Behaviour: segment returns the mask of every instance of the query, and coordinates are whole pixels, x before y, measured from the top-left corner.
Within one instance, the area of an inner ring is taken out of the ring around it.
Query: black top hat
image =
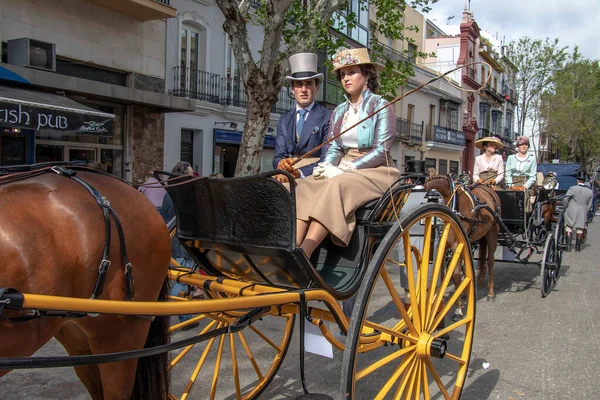
[[[587,179],[585,171],[579,171],[579,172],[576,177],[577,180],[585,181]]]

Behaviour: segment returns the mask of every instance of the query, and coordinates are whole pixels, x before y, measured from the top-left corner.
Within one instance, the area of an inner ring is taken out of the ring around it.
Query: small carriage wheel
[[[556,245],[556,242],[552,233],[551,233],[546,240],[544,248],[543,257],[541,261],[540,276],[540,287],[542,298],[546,297],[552,290],[558,274],[560,265],[558,263],[559,259],[558,254],[559,251]]]
[[[368,266],[352,315],[342,365],[341,399],[374,399],[395,398],[426,399],[435,398],[458,399],[464,386],[472,347],[475,320],[476,283],[469,240],[460,222],[451,210],[442,204],[430,203],[404,208],[397,222],[389,230]],[[458,287],[449,287],[453,272],[459,269],[464,264],[464,277]],[[453,322],[452,317],[455,304],[462,304],[465,314],[463,319]],[[406,306],[401,296],[402,285],[410,295],[411,304]],[[413,246],[419,249],[422,263],[416,264]],[[451,236],[455,238],[456,248],[449,248]],[[401,270],[406,270],[405,281],[401,286]],[[450,261],[446,256],[447,251],[451,253]]]
[[[554,236],[556,251],[556,262],[557,266],[556,270],[554,274],[554,282],[558,281],[560,274],[560,269],[562,264],[563,252],[566,246],[565,239],[565,227],[564,214],[560,212],[556,225],[555,229]]]
[[[207,341],[188,346],[172,353],[169,369],[171,373],[171,390],[170,399],[207,398],[228,398],[233,396],[237,399],[249,400],[258,398],[275,376],[284,359],[290,344],[295,322],[295,314],[280,312],[280,308],[272,306],[271,311],[242,331],[222,335]],[[208,333],[216,329],[228,327],[236,318],[246,314],[249,310],[232,310],[216,313],[195,315],[189,320],[171,325],[170,330],[172,335],[178,336]],[[204,298],[226,298],[231,295],[204,290]],[[175,301],[202,301],[188,297],[170,296]],[[172,238],[175,233],[174,219],[168,224]],[[196,323],[200,325],[184,333],[184,328],[192,326]],[[236,391],[232,396],[231,387]]]
[[[272,307],[271,311],[242,331],[222,335],[197,344],[188,346],[172,353],[170,364],[172,399],[202,398],[216,398],[257,399],[276,375],[285,357],[291,341],[295,320],[295,314],[279,313],[279,307]],[[208,333],[213,330],[227,327],[238,317],[246,314],[248,309],[195,315],[189,320],[171,326],[171,331],[181,338],[195,334]],[[205,298],[226,298],[225,293],[205,292]],[[199,321],[200,326],[186,332],[181,332],[182,328]]]

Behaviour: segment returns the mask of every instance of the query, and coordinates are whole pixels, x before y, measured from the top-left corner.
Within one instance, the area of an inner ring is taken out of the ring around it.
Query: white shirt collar
[[[311,104],[306,107],[303,108],[296,104],[296,112],[302,109],[307,110],[305,111],[310,112],[314,106],[315,105],[315,101],[314,100]]]

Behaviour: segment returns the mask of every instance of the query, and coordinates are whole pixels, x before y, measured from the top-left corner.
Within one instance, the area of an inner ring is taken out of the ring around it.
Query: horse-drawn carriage
[[[289,191],[272,178],[273,173],[230,179],[175,177],[168,180],[168,191],[176,205],[178,237],[194,258],[200,270],[168,269],[169,239],[161,218],[139,192],[119,180],[81,168],[52,166],[8,175],[0,179],[0,251],[3,261],[0,280],[0,357],[0,376],[10,369],[73,366],[93,398],[167,398],[219,398],[258,399],[278,371],[290,344],[295,321],[299,316],[301,382],[306,395],[304,364],[305,329],[320,332],[316,338],[344,351],[341,369],[340,399],[390,398],[459,398],[465,383],[475,324],[475,280],[469,239],[457,215],[434,194],[411,206],[406,204],[414,187],[405,177],[393,183],[382,197],[357,210],[357,224],[350,245],[344,249],[326,241],[309,259],[295,244],[295,198],[293,184]],[[206,299],[197,301],[187,296],[159,302],[166,292],[162,282],[166,273],[171,280],[203,288]],[[168,343],[165,316],[192,314],[194,318],[169,327],[171,333],[200,321],[200,325],[192,336]],[[71,357],[29,357],[55,335],[68,351]],[[168,389],[168,373],[190,375],[186,387]],[[463,319],[452,321],[448,316],[457,303],[466,312]],[[461,269],[464,279],[450,287],[454,270]],[[171,350],[172,360],[164,357]]]
[[[473,244],[475,251],[479,246],[479,284],[483,283],[486,264],[489,272],[488,300],[495,298],[493,278],[493,262],[519,262],[525,264],[536,264],[540,266],[540,288],[542,297],[546,297],[554,286],[559,276],[564,246],[564,219],[561,212],[556,213],[557,196],[554,190],[556,186],[556,176],[551,173],[547,175],[539,174],[537,189],[531,197],[525,191],[515,190],[501,190],[485,184],[474,184],[466,182],[456,184],[447,176],[433,176],[428,178],[425,188],[438,190],[446,202],[457,214],[466,228],[469,239]],[[498,245],[508,249],[514,256],[507,259],[495,259],[494,254]],[[530,262],[531,256],[541,255],[540,261]]]

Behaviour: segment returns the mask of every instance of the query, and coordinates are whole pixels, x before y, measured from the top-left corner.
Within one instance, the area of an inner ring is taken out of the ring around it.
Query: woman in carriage
[[[473,176],[473,181],[482,184],[489,184],[493,186],[498,185],[504,180],[504,165],[502,156],[494,153],[498,150],[503,148],[503,143],[496,137],[491,136],[480,139],[475,142],[476,147],[484,150],[484,153],[476,157],[474,165]]]
[[[535,156],[532,154],[528,154],[529,144],[529,138],[525,136],[517,138],[517,146],[518,152],[509,156],[506,163],[505,176],[507,188],[514,190],[528,190],[532,188],[536,182],[537,162]]]

